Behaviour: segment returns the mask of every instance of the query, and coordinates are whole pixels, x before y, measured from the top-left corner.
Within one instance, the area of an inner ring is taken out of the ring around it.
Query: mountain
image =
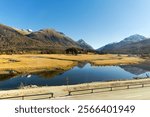
[[[120,48],[120,53],[121,51],[125,53],[129,53],[133,54],[131,53],[136,54],[150,54],[150,39],[148,38],[145,40],[144,40],[131,44],[129,44],[125,46]]]
[[[147,38],[141,35],[137,34],[133,35],[130,35],[132,36],[128,37],[121,41],[121,42],[130,43],[138,42],[143,40],[147,39]]]
[[[50,29],[44,29],[34,32],[28,29],[29,30],[22,30],[15,28],[10,27],[2,24],[0,24],[0,53],[16,53],[34,51],[39,51],[37,52],[46,51],[53,51],[55,54],[56,50],[58,51],[63,51],[67,48],[72,47],[81,48],[79,44],[68,37],[61,32],[58,32],[54,30]]]
[[[86,50],[94,50],[93,47],[88,44],[82,39],[78,40],[77,42],[80,46],[82,48]]]
[[[32,29],[20,29],[11,27],[14,29],[18,32],[23,35],[27,35],[33,32]]]
[[[70,38],[66,36],[61,32],[58,32],[52,29],[42,29],[36,32],[33,32],[26,36],[34,40],[40,41],[45,44],[45,46],[49,47],[50,48],[65,49],[71,47],[81,48],[80,47],[78,44],[79,43],[77,43]]]
[[[103,53],[128,53],[126,54],[131,53],[131,54],[134,53],[132,54],[137,53],[143,53],[138,51],[143,49],[143,52],[145,52],[149,50],[149,48],[150,44],[148,44],[150,40],[147,38],[141,35],[135,34],[136,35],[131,35],[133,36],[128,37],[121,41],[117,43],[108,44],[96,50]],[[149,45],[147,46],[145,45]]]
[[[7,26],[0,24],[0,50],[1,52],[12,51],[16,51],[21,50],[19,51],[25,50],[23,51],[27,50],[32,49],[34,50],[39,48],[37,47],[40,46],[42,47],[43,46],[39,41],[33,40],[23,35],[14,29],[8,26]]]

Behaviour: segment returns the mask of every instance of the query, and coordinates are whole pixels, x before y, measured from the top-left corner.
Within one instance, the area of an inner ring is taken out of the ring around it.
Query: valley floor
[[[28,73],[41,71],[50,70],[66,70],[70,69],[75,66],[80,62],[88,62],[94,65],[115,65],[136,64],[142,62],[146,61],[145,60],[138,57],[131,56],[125,55],[116,55],[108,54],[104,55],[92,54],[82,54],[75,56],[71,55],[55,54],[26,54],[24,55],[0,55],[0,74],[7,74],[11,72],[9,71],[12,71],[16,73]],[[1,98],[5,97],[16,96],[46,93],[53,92],[55,97],[59,97],[68,95],[68,90],[72,90],[88,88],[108,86],[117,85],[121,85],[129,83],[142,82],[150,82],[149,78],[144,80],[143,79],[141,80],[137,80],[117,81],[109,82],[89,83],[81,84],[77,85],[63,86],[56,86],[38,87],[34,88],[30,87],[25,87],[24,89],[8,90],[1,90],[0,92],[0,96]]]
[[[115,65],[132,64],[136,64],[145,60],[138,57],[131,57],[127,55],[118,55],[108,54],[104,55],[92,54],[81,54],[76,56],[72,55],[56,54],[25,54],[23,55],[0,55],[0,74],[6,74],[11,72],[9,71],[13,71],[13,73],[28,73],[41,71],[52,70],[66,70],[70,69],[76,65],[79,63],[77,62],[88,62],[94,65]]]

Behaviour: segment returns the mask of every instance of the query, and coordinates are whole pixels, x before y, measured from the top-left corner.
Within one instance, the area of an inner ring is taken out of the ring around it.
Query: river
[[[70,85],[84,83],[97,82],[101,82],[115,80],[122,80],[131,79],[139,77],[148,77],[150,74],[150,68],[148,64],[148,66],[140,65],[132,65],[112,66],[92,66],[91,64],[87,63],[82,63],[78,65],[67,71],[48,71],[31,74],[27,74],[15,76],[12,76],[8,75],[8,77],[4,75],[0,82],[0,88],[1,90],[6,89],[15,89],[20,87],[20,85],[28,86],[28,85],[47,86],[51,86]],[[0,77],[2,77],[1,74]]]

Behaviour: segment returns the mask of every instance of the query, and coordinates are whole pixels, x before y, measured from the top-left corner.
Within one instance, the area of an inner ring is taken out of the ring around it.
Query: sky
[[[56,30],[64,33],[71,38],[76,41],[80,39],[84,39],[88,43],[96,49],[109,43],[117,42],[131,35],[136,34],[140,34],[150,38],[150,0],[0,0],[0,23],[10,26],[22,29],[31,29],[34,31],[45,28],[52,28]]]

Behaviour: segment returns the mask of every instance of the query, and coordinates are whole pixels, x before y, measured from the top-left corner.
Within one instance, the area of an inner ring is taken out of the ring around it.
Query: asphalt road
[[[132,89],[118,90],[113,91],[101,92],[89,94],[83,94],[70,96],[64,97],[57,97],[53,99],[56,100],[150,100],[150,87],[146,87],[142,88],[134,88]]]

